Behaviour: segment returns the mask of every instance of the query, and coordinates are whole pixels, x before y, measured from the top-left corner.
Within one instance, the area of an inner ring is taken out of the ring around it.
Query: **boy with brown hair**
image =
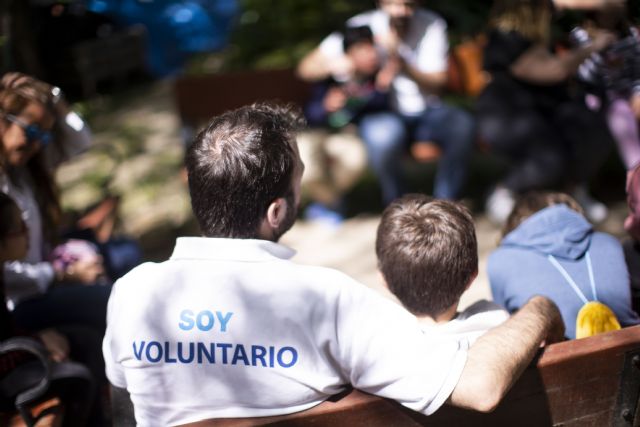
[[[477,276],[478,268],[477,242],[473,220],[470,213],[462,204],[450,201],[434,199],[422,194],[408,194],[389,205],[384,211],[377,231],[376,250],[378,265],[388,288],[412,314],[418,318],[424,330],[428,329],[430,333],[451,334],[468,339],[470,344],[485,332],[508,318],[508,314],[497,305],[485,300],[478,301],[459,314],[457,310],[460,297]]]

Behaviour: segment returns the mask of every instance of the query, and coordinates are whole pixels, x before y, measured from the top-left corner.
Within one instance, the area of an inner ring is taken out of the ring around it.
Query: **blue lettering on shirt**
[[[282,347],[278,352],[277,356],[278,364],[284,368],[288,368],[292,366],[296,363],[298,356],[297,351],[292,347]],[[291,355],[291,359],[289,363],[285,363],[284,360],[284,356],[285,352],[289,352]]]
[[[189,350],[188,357],[184,357],[183,353],[183,349],[184,343],[178,341],[177,346],[177,356],[180,363],[190,363],[193,361],[194,357],[194,343],[192,342],[188,343],[188,348]]]
[[[235,349],[231,364],[236,365],[238,361],[238,360],[242,360],[247,367],[249,365],[249,361],[245,350],[243,345],[242,344],[238,344]]]
[[[214,343],[210,343],[209,350],[208,352],[207,349],[204,343],[197,343],[198,352],[198,356],[197,359],[199,364],[201,364],[203,359],[202,358],[203,353],[207,359],[209,363],[215,363],[215,347]]]
[[[195,315],[194,311],[187,309],[181,311],[178,326],[181,330],[188,331],[192,330],[195,326],[199,331],[209,331],[213,329],[215,325],[215,319],[217,318],[220,328],[220,332],[227,332],[227,326],[234,312],[227,312],[215,311],[215,313],[209,310],[202,310]]]
[[[252,345],[229,343],[202,342],[140,341],[133,341],[133,355],[138,361],[151,363],[184,364],[199,363],[234,365],[243,364],[247,366],[269,368],[279,367],[290,368],[298,362],[298,352],[294,347],[286,346],[279,348],[272,346]],[[214,330],[217,324],[221,333],[227,332],[230,321],[234,313],[220,311],[202,310],[197,313],[189,309],[180,311],[178,326],[181,331],[190,331],[196,328],[200,331],[207,332]],[[247,352],[249,346],[251,352]]]
[[[146,349],[146,354],[147,360],[148,360],[153,363],[155,363],[159,362],[162,358],[162,347],[159,342],[153,341],[152,341],[147,344]],[[156,354],[156,356],[152,356],[152,348],[156,348],[157,349]]]
[[[279,348],[272,346],[250,345],[250,353],[244,344],[223,343],[183,342],[133,341],[133,356],[139,361],[153,363],[184,364],[199,363],[217,364],[216,363],[236,365],[243,364],[247,366],[270,368],[278,367],[289,368],[298,363],[299,353],[293,346],[286,346]]]
[[[214,317],[212,312],[205,310],[197,314],[196,320],[196,324],[199,330],[204,331],[210,331],[213,327],[215,322]]]
[[[139,350],[136,349],[136,343],[134,340],[133,344],[133,348],[134,356],[135,356],[137,360],[141,360],[143,351],[145,346],[145,341],[141,341]]]
[[[224,343],[219,343],[218,342],[217,347],[222,349],[222,362],[223,364],[227,364],[227,359],[228,361],[227,354],[227,350],[232,347],[232,344]]]
[[[233,312],[228,312],[223,316],[222,312],[218,311],[216,311],[216,318],[217,316],[219,323],[220,321],[220,328],[221,332],[226,332],[227,323],[228,323],[230,319],[233,314]]]
[[[164,343],[164,347],[165,363],[175,363],[178,361],[174,358],[171,358],[170,355],[170,343],[166,341]]]
[[[267,351],[265,347],[256,345],[251,345],[252,351],[252,366],[257,366],[257,360],[261,361],[263,367],[267,366],[265,359],[265,354],[266,356]]]
[[[193,311],[189,310],[183,310],[180,315],[181,322],[179,322],[179,328],[186,331],[192,329],[194,325],[193,315],[194,315]]]

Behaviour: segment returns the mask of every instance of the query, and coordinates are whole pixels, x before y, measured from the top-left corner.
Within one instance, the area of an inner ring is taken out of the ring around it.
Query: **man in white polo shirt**
[[[389,87],[392,111],[371,113],[361,118],[359,122],[359,132],[367,148],[370,166],[376,174],[381,186],[383,202],[387,204],[406,192],[402,161],[409,147],[437,145],[441,152],[435,179],[433,194],[436,198],[455,199],[460,197],[473,147],[475,128],[474,120],[468,112],[444,103],[439,96],[445,88],[447,80],[448,44],[445,21],[433,12],[419,7],[420,0],[377,0],[378,8],[355,16],[347,21],[347,26],[370,26],[375,41],[386,59],[384,66],[378,77],[378,89]],[[318,47],[305,56],[297,68],[300,78],[309,81],[321,80],[333,75],[337,80],[350,72],[351,66],[343,51],[341,35],[336,32],[324,39]],[[419,150],[412,150],[417,157],[428,158],[432,155],[418,154]]]
[[[256,104],[217,116],[196,138],[186,157],[192,207],[204,237],[178,238],[172,258],[162,263],[145,263],[115,283],[108,306],[108,326],[103,345],[107,375],[113,387],[115,405],[132,402],[138,426],[177,425],[214,418],[267,416],[309,409],[349,386],[392,399],[415,410],[429,415],[446,401],[471,409],[492,410],[551,330],[561,323],[556,307],[546,298],[536,297],[508,322],[478,340],[470,350],[466,341],[432,339],[422,333],[415,318],[399,306],[335,270],[291,263],[292,250],[276,243],[295,221],[303,169],[294,134],[303,123],[296,109],[270,104]],[[114,418],[122,423],[120,412]]]

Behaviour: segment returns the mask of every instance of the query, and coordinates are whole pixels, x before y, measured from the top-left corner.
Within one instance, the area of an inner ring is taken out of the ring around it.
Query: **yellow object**
[[[576,321],[576,339],[592,336],[600,333],[622,329],[613,311],[606,305],[596,301],[585,303],[578,313]]]

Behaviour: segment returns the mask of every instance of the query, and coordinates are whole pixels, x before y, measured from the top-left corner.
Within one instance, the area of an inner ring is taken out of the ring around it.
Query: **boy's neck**
[[[457,303],[438,315],[434,316],[425,315],[421,316],[416,316],[419,322],[423,324],[430,325],[445,323],[450,321],[456,316],[457,312]]]

